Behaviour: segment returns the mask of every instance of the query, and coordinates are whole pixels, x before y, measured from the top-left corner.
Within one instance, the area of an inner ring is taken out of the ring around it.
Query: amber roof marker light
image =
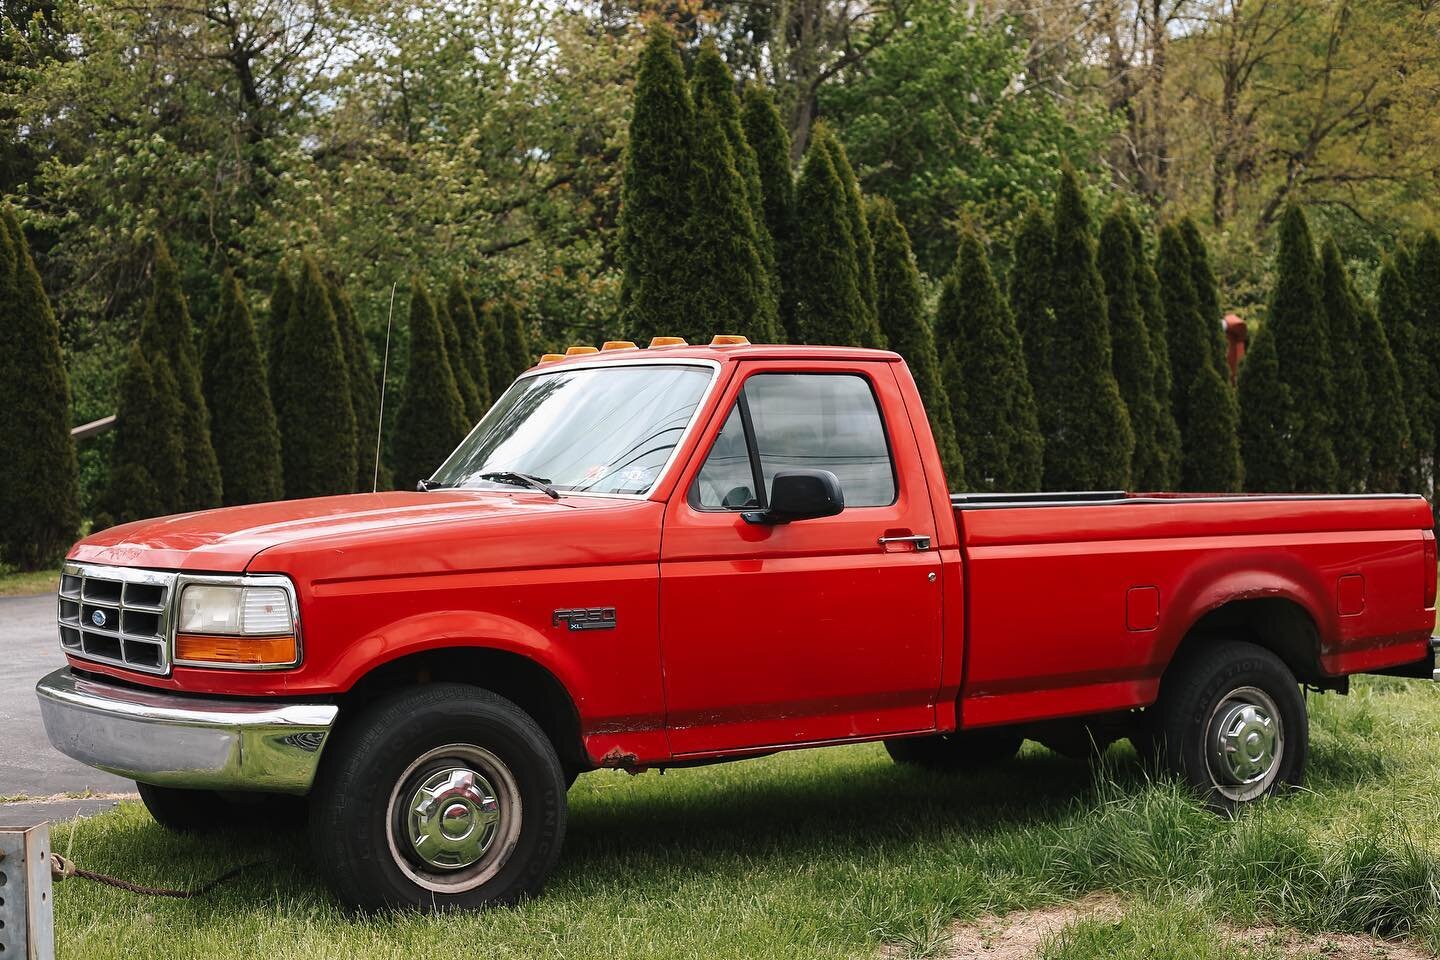
[[[739,335],[732,335],[716,334],[711,341],[710,346],[722,346],[749,345],[750,343],[747,337]]]
[[[565,355],[557,353],[546,353],[539,356],[538,364],[545,364],[555,362],[564,359]]]
[[[600,352],[596,347],[589,345],[573,345],[566,348],[565,357],[594,354]]]
[[[625,350],[638,349],[636,342],[625,340],[609,340],[604,342],[600,348],[602,352],[620,350]]]
[[[668,336],[654,336],[649,343],[650,348],[654,348],[676,346],[684,346],[688,345],[687,341],[682,337]]]

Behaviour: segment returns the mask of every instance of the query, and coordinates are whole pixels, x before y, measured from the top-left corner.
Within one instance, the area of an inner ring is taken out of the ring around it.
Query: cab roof
[[[547,370],[615,361],[701,359],[723,363],[747,360],[823,360],[899,362],[902,358],[894,351],[855,347],[789,344],[737,344],[713,346],[705,344],[612,349],[573,355],[536,364],[526,371]]]

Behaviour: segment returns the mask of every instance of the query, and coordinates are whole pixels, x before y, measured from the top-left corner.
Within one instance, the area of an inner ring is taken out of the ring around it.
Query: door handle
[[[930,535],[907,535],[903,536],[880,537],[877,542],[883,546],[892,543],[912,543],[916,552],[930,550],[931,540]]]

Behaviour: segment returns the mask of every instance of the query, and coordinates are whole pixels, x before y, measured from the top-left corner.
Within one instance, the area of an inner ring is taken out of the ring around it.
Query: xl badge
[[[552,617],[552,625],[565,624],[570,631],[613,629],[618,625],[615,607],[595,607],[593,608],[571,608],[554,610]]]

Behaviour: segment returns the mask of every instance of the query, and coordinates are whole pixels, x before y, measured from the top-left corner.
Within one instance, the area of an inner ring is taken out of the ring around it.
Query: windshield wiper
[[[512,471],[495,471],[478,474],[479,479],[524,486],[541,491],[551,498],[556,500],[560,499],[560,495],[547,479],[537,477],[529,474]]]
[[[431,480],[422,480],[418,481],[416,487],[417,491],[424,492],[449,488],[453,486],[452,484],[447,484]]]

